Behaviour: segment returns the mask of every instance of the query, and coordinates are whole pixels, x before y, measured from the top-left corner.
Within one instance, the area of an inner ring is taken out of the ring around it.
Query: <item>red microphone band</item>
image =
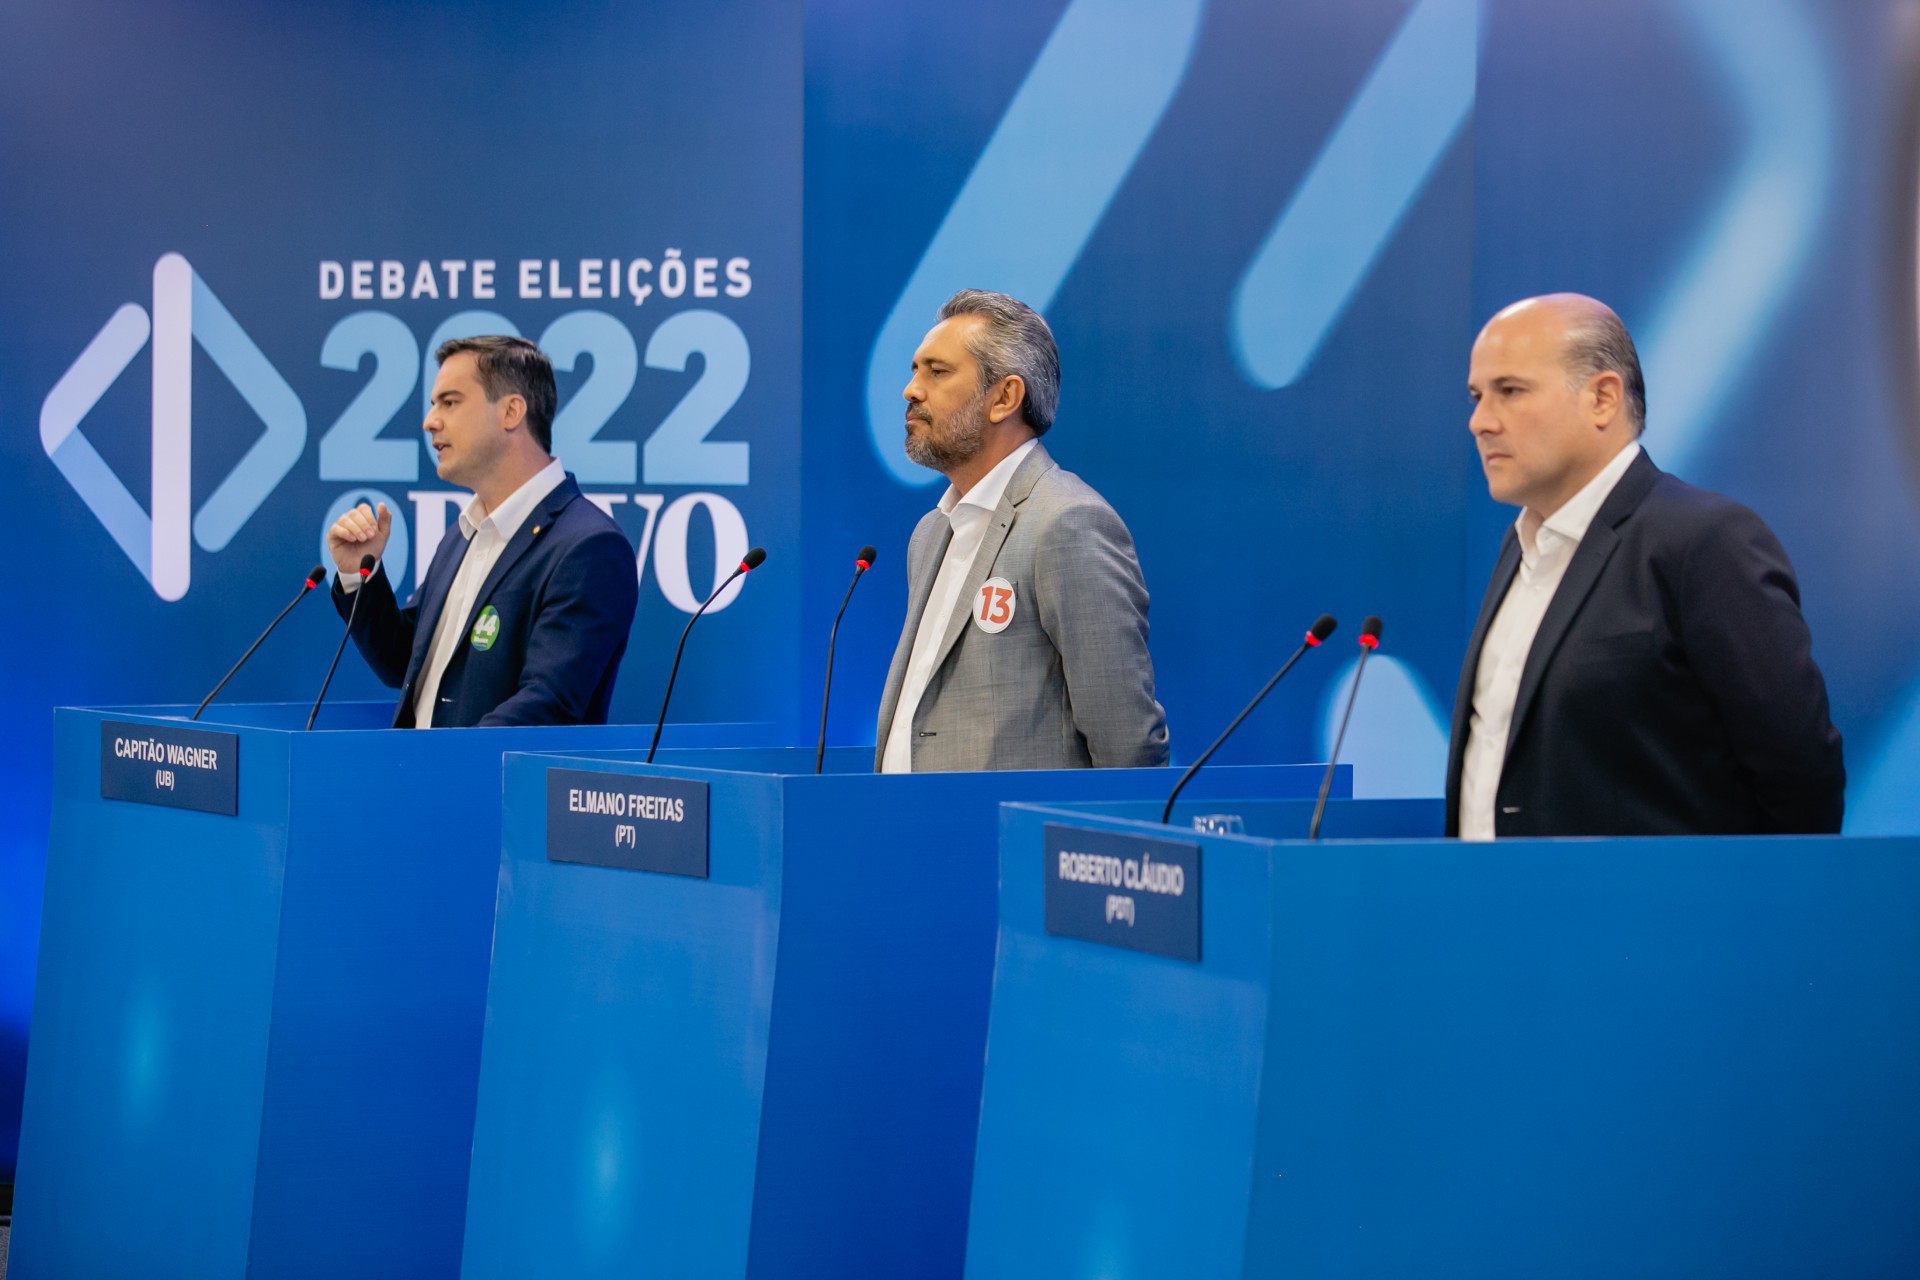
[[[1305,634],[1305,642],[1308,647],[1317,647],[1323,642],[1310,631]]]
[[[856,565],[859,571],[864,572],[871,568],[871,562],[864,559],[856,559]]]
[[[751,571],[752,566],[743,560],[739,566],[739,572],[743,574]]]
[[[1377,649],[1379,642],[1378,637],[1363,633],[1359,638],[1359,643],[1362,647],[1371,651]]]

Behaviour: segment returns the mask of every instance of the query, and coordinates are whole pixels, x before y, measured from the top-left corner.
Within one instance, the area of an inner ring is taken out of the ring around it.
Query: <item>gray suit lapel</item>
[[[894,718],[906,671],[910,662],[912,647],[928,602],[932,586],[952,535],[951,524],[943,514],[934,511],[923,517],[910,540],[908,562],[908,611],[886,680],[880,705],[876,767],[884,754],[887,735]],[[930,544],[925,552],[916,552],[916,543]]]
[[[910,634],[916,633],[928,603],[932,587],[952,536],[952,525],[944,515],[940,515],[936,525],[930,529],[927,540],[930,544],[927,550],[912,567],[912,578],[909,585],[909,612],[906,629]]]
[[[1032,451],[1016,470],[1000,502],[990,517],[986,532],[973,559],[938,649],[932,669],[937,672],[945,662],[972,617],[975,597],[991,573],[993,565],[1017,520],[1019,507],[1027,500],[1041,477],[1055,465],[1042,445],[1036,444]]]

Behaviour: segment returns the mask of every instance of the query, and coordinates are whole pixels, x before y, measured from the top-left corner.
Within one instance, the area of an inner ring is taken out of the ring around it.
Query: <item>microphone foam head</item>
[[[871,545],[862,547],[856,559],[856,563],[862,571],[869,570],[877,557],[876,548]]]
[[[306,581],[309,588],[316,587],[326,579],[326,570],[324,566],[316,565],[307,576]]]
[[[767,554],[764,548],[756,547],[748,551],[741,562],[743,572],[752,570],[760,566],[767,559]]]
[[[1322,614],[1312,625],[1307,634],[1307,643],[1311,646],[1317,646],[1335,631],[1337,627],[1337,621],[1331,614]]]
[[[1377,648],[1383,624],[1379,617],[1370,615],[1363,622],[1358,642],[1365,648],[1371,650]]]

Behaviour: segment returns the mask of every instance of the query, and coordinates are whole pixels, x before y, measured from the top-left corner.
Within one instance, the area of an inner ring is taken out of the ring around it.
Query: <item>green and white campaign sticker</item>
[[[493,606],[489,605],[484,607],[474,624],[470,636],[470,642],[473,648],[480,651],[486,651],[492,647],[499,633],[500,621],[497,611]]]

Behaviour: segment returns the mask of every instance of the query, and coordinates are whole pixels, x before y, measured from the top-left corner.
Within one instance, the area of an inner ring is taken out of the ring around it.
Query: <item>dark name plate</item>
[[[704,878],[708,877],[709,800],[707,783],[682,779],[549,768],[548,772],[547,851],[548,860]]]
[[[106,721],[101,722],[100,795],[105,798],[234,816],[238,807],[238,734],[177,726]]]
[[[1200,848],[1194,843],[1048,823],[1044,828],[1045,861],[1044,876],[1045,929],[1048,933],[1195,962],[1200,960]]]

